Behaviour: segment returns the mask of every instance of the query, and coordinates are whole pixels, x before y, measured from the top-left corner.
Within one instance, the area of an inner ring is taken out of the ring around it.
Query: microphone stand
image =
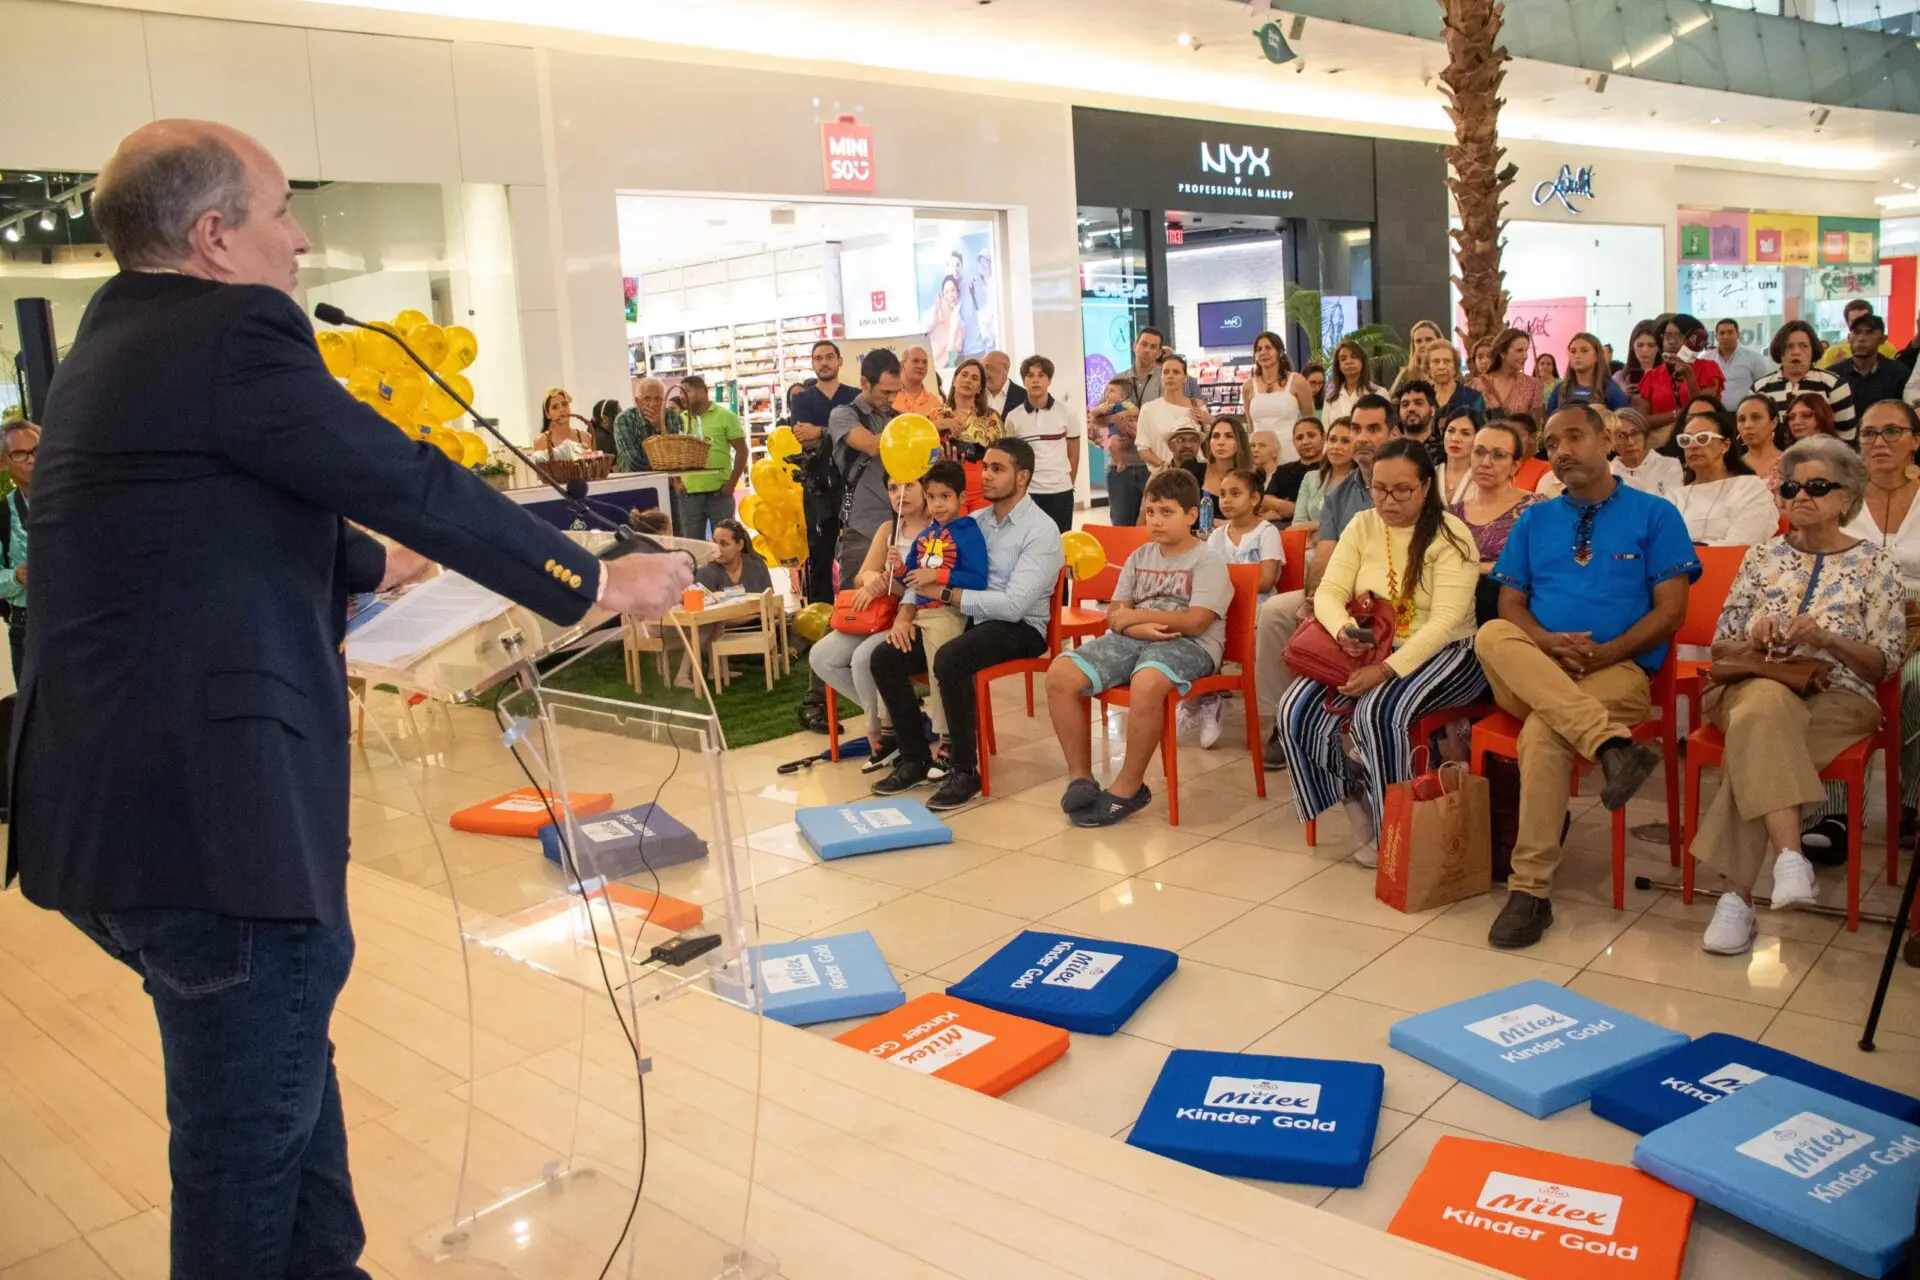
[[[482,416],[393,330],[358,320],[332,304],[322,303],[313,308],[314,317],[331,326],[349,326],[378,333],[396,343],[432,382],[465,411],[472,422],[494,438],[565,501],[574,515],[584,523],[615,534],[615,546],[599,558],[614,559],[630,554],[666,554],[676,552],[694,560],[690,552],[665,546],[656,540],[633,529],[624,519],[611,519],[602,508],[606,506],[589,497],[587,480],[578,477],[564,485],[499,430],[495,421]]]

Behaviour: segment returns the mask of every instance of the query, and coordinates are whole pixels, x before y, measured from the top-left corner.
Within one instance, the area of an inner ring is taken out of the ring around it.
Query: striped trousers
[[[1280,701],[1277,716],[1299,818],[1314,818],[1350,795],[1367,801],[1376,820],[1383,811],[1385,787],[1409,778],[1412,768],[1411,726],[1422,714],[1487,700],[1489,687],[1475,655],[1472,637],[1447,645],[1410,675],[1379,685],[1356,700],[1349,715],[1338,715],[1326,708],[1326,686],[1303,677],[1294,681]],[[1349,758],[1343,740],[1343,729],[1349,727],[1359,762]]]

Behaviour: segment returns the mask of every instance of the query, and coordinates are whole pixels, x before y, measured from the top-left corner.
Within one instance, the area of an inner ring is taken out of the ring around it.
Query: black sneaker
[[[1849,825],[1844,817],[1828,816],[1820,819],[1802,833],[1802,850],[1807,858],[1816,865],[1831,866],[1845,865],[1848,859]]]
[[[1522,948],[1536,944],[1553,921],[1552,907],[1548,900],[1517,891],[1511,891],[1505,904],[1490,929],[1488,938],[1490,946],[1507,949]]]
[[[902,793],[922,784],[926,781],[929,766],[928,761],[902,757],[895,764],[887,776],[874,783],[871,788],[872,794],[887,795]]]
[[[1266,771],[1286,770],[1287,761],[1283,746],[1276,730],[1266,741],[1263,753],[1263,766]]]
[[[946,811],[960,808],[970,803],[981,794],[981,780],[977,773],[954,770],[949,772],[942,783],[926,801],[927,809],[934,811]]]
[[[873,773],[885,769],[890,769],[898,750],[897,740],[883,735],[874,746],[867,761],[862,767],[862,773]]]
[[[1624,745],[1600,752],[1605,780],[1601,795],[1603,806],[1610,811],[1620,811],[1662,761],[1659,753],[1648,746]]]

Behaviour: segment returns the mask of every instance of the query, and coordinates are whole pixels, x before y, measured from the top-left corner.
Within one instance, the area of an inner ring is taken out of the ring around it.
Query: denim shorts
[[[1090,693],[1099,693],[1127,683],[1141,670],[1154,669],[1168,677],[1183,695],[1196,680],[1215,674],[1216,664],[1206,649],[1194,639],[1184,637],[1163,641],[1147,641],[1119,635],[1109,632],[1064,653],[1088,676]]]

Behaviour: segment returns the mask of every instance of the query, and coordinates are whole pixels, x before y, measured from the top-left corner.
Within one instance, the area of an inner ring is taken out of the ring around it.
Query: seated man
[[[1684,522],[1673,504],[1622,483],[1609,469],[1607,433],[1601,413],[1586,405],[1571,405],[1556,411],[1547,423],[1546,445],[1553,472],[1565,484],[1564,496],[1528,506],[1515,524],[1491,576],[1500,583],[1499,618],[1479,628],[1476,651],[1499,706],[1526,722],[1519,737],[1520,805],[1507,902],[1489,930],[1490,945],[1511,948],[1533,945],[1553,921],[1549,896],[1568,805],[1570,767],[1576,755],[1598,761],[1604,770],[1603,805],[1620,810],[1660,762],[1659,752],[1631,742],[1631,731],[1650,711],[1650,676],[1664,664],[1670,640],[1685,618],[1689,583],[1702,572]]]
[[[1055,658],[1047,674],[1049,713],[1069,767],[1069,781],[1060,804],[1078,826],[1110,826],[1144,807],[1152,797],[1143,779],[1162,735],[1167,695],[1217,671],[1225,642],[1225,616],[1234,593],[1224,559],[1191,531],[1201,498],[1197,481],[1184,469],[1168,469],[1153,476],[1146,485],[1140,515],[1151,539],[1133,552],[1122,567],[1108,612],[1109,631]],[[1081,699],[1129,683],[1131,687],[1123,767],[1104,791],[1092,777],[1089,723]]]
[[[1293,682],[1296,674],[1285,664],[1284,651],[1304,616],[1311,615],[1313,595],[1343,531],[1355,514],[1372,508],[1372,471],[1375,454],[1393,434],[1392,405],[1384,396],[1366,395],[1356,401],[1351,414],[1353,465],[1346,478],[1325,494],[1318,527],[1305,570],[1305,590],[1277,593],[1263,603],[1257,616],[1255,658],[1258,710],[1249,707],[1248,714],[1274,714],[1283,695]],[[1264,765],[1271,771],[1287,766],[1277,719],[1265,746]]]
[[[990,505],[972,514],[987,547],[987,586],[979,591],[944,585],[931,592],[942,604],[956,607],[971,623],[965,631],[941,647],[931,675],[939,686],[951,741],[948,772],[926,804],[930,810],[959,809],[980,793],[973,677],[986,668],[1019,658],[1036,658],[1045,653],[1052,602],[1064,557],[1060,532],[1050,517],[1027,496],[1035,465],[1031,445],[1016,437],[1005,437],[987,447],[982,464],[982,490]],[[933,761],[925,735],[902,728],[921,724],[921,712],[910,678],[926,669],[923,643],[917,633],[907,651],[883,643],[872,654],[871,674],[899,739],[899,759],[889,774],[872,788],[876,794],[895,794],[929,782]]]

